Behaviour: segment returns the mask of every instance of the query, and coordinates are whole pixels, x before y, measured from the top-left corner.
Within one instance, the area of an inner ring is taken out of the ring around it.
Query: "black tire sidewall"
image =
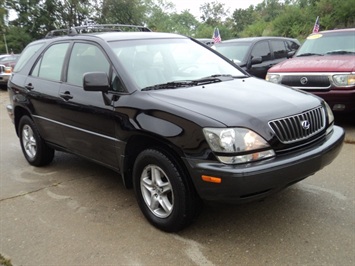
[[[136,197],[141,210],[148,221],[161,230],[169,232],[174,232],[183,228],[188,222],[188,205],[193,203],[189,201],[188,191],[181,175],[174,163],[169,158],[159,151],[150,149],[144,151],[137,157],[133,173],[133,180]],[[164,171],[168,178],[174,194],[174,206],[171,214],[165,218],[160,218],[154,215],[146,204],[142,195],[140,183],[141,175],[145,167],[150,164],[153,164],[158,166]]]
[[[37,129],[37,128],[31,118],[27,116],[23,116],[20,120],[19,125],[19,135],[21,148],[24,155],[29,164],[36,166],[40,166],[45,165],[49,163],[53,160],[54,153],[54,149],[48,148],[42,139]],[[30,127],[32,129],[34,138],[35,138],[37,147],[36,154],[33,158],[29,157],[26,152],[24,147],[22,138],[23,136],[23,129],[26,125]]]

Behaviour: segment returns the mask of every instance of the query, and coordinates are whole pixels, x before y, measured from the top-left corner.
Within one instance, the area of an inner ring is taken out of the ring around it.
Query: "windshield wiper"
[[[233,76],[229,74],[214,74],[216,75],[212,75],[211,77],[215,77],[219,78],[222,77],[223,79],[223,81],[235,79],[246,78],[250,77],[246,75],[237,76]]]
[[[140,90],[145,91],[151,90],[168,89],[172,89],[177,88],[193,86],[191,85],[191,81],[175,81],[171,82],[160,84],[155,85],[146,87]]]
[[[300,54],[295,57],[309,56],[317,55],[318,56],[323,56],[323,54],[311,53],[302,53],[304,54]]]
[[[341,55],[346,54],[355,54],[355,52],[348,51],[342,50],[333,50],[335,51],[330,51],[325,54],[331,54],[329,55],[333,54],[337,54]]]
[[[154,90],[165,89],[172,89],[184,87],[189,87],[203,85],[220,82],[225,81],[232,80],[235,78],[241,78],[239,77],[235,77],[231,75],[227,74],[215,74],[217,75],[213,75],[199,79],[193,80],[180,81],[176,81],[150,86],[143,88],[142,91]],[[246,77],[248,76],[242,76],[244,77],[242,78]]]

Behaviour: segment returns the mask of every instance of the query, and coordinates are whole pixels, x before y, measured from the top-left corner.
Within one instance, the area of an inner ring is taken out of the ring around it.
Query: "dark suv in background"
[[[300,45],[299,41],[296,39],[281,37],[251,37],[249,38],[241,38],[228,40],[214,45],[215,49],[222,54],[244,69],[253,76],[264,79],[269,68],[278,63],[290,57],[296,52]]]
[[[133,187],[140,207],[144,215],[154,226],[168,232],[177,231],[189,225],[200,211],[202,200],[211,200],[223,202],[245,202],[263,198],[303,179],[331,163],[340,151],[344,136],[344,130],[334,124],[334,118],[328,105],[317,97],[251,77],[241,69],[218,53],[197,41],[177,34],[150,32],[144,27],[113,25],[94,25],[84,33],[85,27],[71,28],[65,36],[53,36],[33,42],[25,48],[8,83],[10,102],[6,109],[14,123],[24,156],[31,165],[40,166],[49,164],[54,158],[55,150],[73,153],[110,168],[119,173],[126,187]],[[133,28],[135,32],[124,31]]]

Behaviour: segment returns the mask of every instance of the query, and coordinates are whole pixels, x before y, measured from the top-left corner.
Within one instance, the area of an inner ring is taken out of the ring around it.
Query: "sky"
[[[168,0],[168,1],[173,3],[174,4],[177,11],[177,12],[181,12],[185,10],[189,10],[191,14],[198,18],[200,17],[200,12],[199,10],[200,6],[206,3],[216,2],[224,4],[224,7],[230,11],[231,16],[234,11],[234,10],[238,8],[245,9],[249,7],[250,5],[254,5],[254,6],[264,1],[265,0]],[[15,18],[15,14],[10,12],[10,20],[13,20]]]
[[[205,4],[206,3],[216,2],[224,4],[224,8],[228,9],[228,7],[231,15],[233,13],[235,9],[245,9],[249,7],[250,5],[254,5],[254,6],[264,1],[262,0],[168,0],[171,2],[175,5],[177,11],[180,12],[185,10],[189,10],[191,14],[195,16],[195,17],[199,17],[200,13],[199,9],[201,5]]]

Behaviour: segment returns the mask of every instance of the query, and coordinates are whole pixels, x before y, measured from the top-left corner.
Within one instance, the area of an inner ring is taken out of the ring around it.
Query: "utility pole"
[[[6,54],[8,54],[8,49],[6,39],[5,33],[3,33],[4,41],[6,50]]]

